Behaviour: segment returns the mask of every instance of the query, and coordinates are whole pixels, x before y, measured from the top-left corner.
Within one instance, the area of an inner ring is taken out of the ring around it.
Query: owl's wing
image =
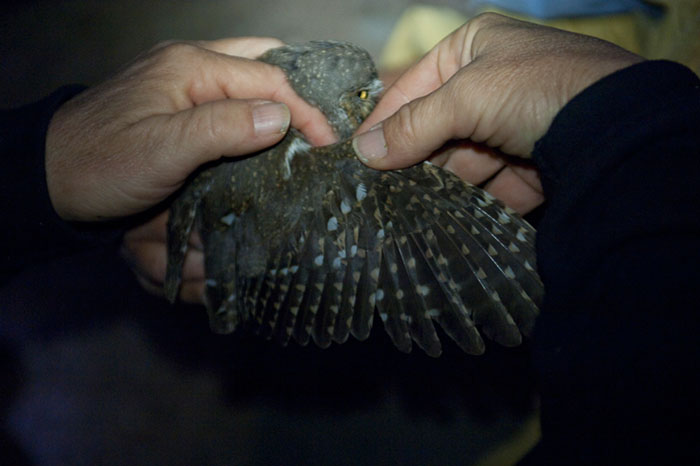
[[[427,162],[402,171],[378,172],[367,168],[354,159],[343,159],[327,175],[332,180],[294,226],[289,239],[271,250],[265,272],[258,277],[237,279],[240,302],[257,331],[268,338],[273,337],[286,344],[292,336],[303,346],[312,338],[322,348],[334,341],[342,344],[350,334],[359,339],[366,339],[372,326],[375,307],[393,343],[402,351],[410,352],[413,340],[432,357],[441,354],[441,345],[434,326],[434,321],[466,352],[476,354],[484,352],[482,334],[506,346],[519,345],[522,335],[531,332],[543,292],[541,282],[535,271],[534,228],[483,190],[463,182],[452,174]]]

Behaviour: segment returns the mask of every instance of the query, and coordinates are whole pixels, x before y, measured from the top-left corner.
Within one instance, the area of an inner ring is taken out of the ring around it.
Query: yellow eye
[[[364,100],[368,98],[369,94],[367,90],[361,90],[358,94],[358,96],[359,98]]]

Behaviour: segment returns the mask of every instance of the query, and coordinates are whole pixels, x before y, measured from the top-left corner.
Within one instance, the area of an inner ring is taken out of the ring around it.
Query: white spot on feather
[[[359,183],[356,188],[356,193],[355,193],[357,201],[361,201],[366,198],[367,194],[367,190],[366,186],[362,183]]]
[[[351,211],[351,207],[347,201],[345,200],[343,200],[340,205],[341,212],[346,215]]]
[[[228,214],[222,217],[221,217],[220,221],[228,226],[231,226],[234,222],[236,218],[236,214],[232,212]]]
[[[320,266],[323,264],[324,260],[324,256],[321,254],[314,259],[314,263],[315,265]]]
[[[331,217],[330,217],[327,223],[327,227],[328,231],[336,231],[338,228],[338,222],[337,218],[335,216]]]
[[[424,285],[416,285],[416,293],[421,296],[426,296],[429,294],[430,290],[430,288],[428,286]]]
[[[284,179],[290,179],[292,174],[291,171],[291,163],[295,155],[299,152],[305,151],[309,149],[311,145],[300,138],[295,138],[290,144],[286,150],[285,155],[284,164],[285,172],[283,176]]]

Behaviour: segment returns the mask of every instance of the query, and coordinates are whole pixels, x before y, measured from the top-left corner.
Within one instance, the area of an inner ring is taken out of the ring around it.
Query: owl
[[[376,315],[398,350],[409,352],[414,342],[431,357],[441,355],[440,330],[468,354],[482,354],[485,349],[484,336],[506,346],[517,346],[532,330],[544,289],[535,269],[534,228],[485,191],[426,161],[402,170],[377,171],[362,164],[355,155],[349,138],[372,110],[383,88],[368,52],[345,42],[317,41],[269,50],[258,59],[281,68],[298,96],[322,111],[341,142],[314,148],[293,128],[276,146],[244,158],[224,159],[201,168],[183,188],[171,206],[168,224],[168,258],[165,291],[171,302],[177,298],[189,236],[196,227],[204,246],[206,278],[205,301],[212,329],[223,334],[242,326],[285,345],[292,339],[304,346],[312,339],[320,348],[346,341],[351,335],[360,340],[367,339]]]

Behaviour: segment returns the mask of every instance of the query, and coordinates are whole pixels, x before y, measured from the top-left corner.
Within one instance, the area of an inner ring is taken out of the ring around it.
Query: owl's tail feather
[[[168,257],[164,287],[166,297],[172,304],[177,299],[182,277],[182,269],[189,246],[188,242],[195,222],[198,207],[201,202],[204,190],[208,189],[208,183],[196,180],[185,188],[184,188],[172,204],[169,214],[167,226],[167,247]]]

